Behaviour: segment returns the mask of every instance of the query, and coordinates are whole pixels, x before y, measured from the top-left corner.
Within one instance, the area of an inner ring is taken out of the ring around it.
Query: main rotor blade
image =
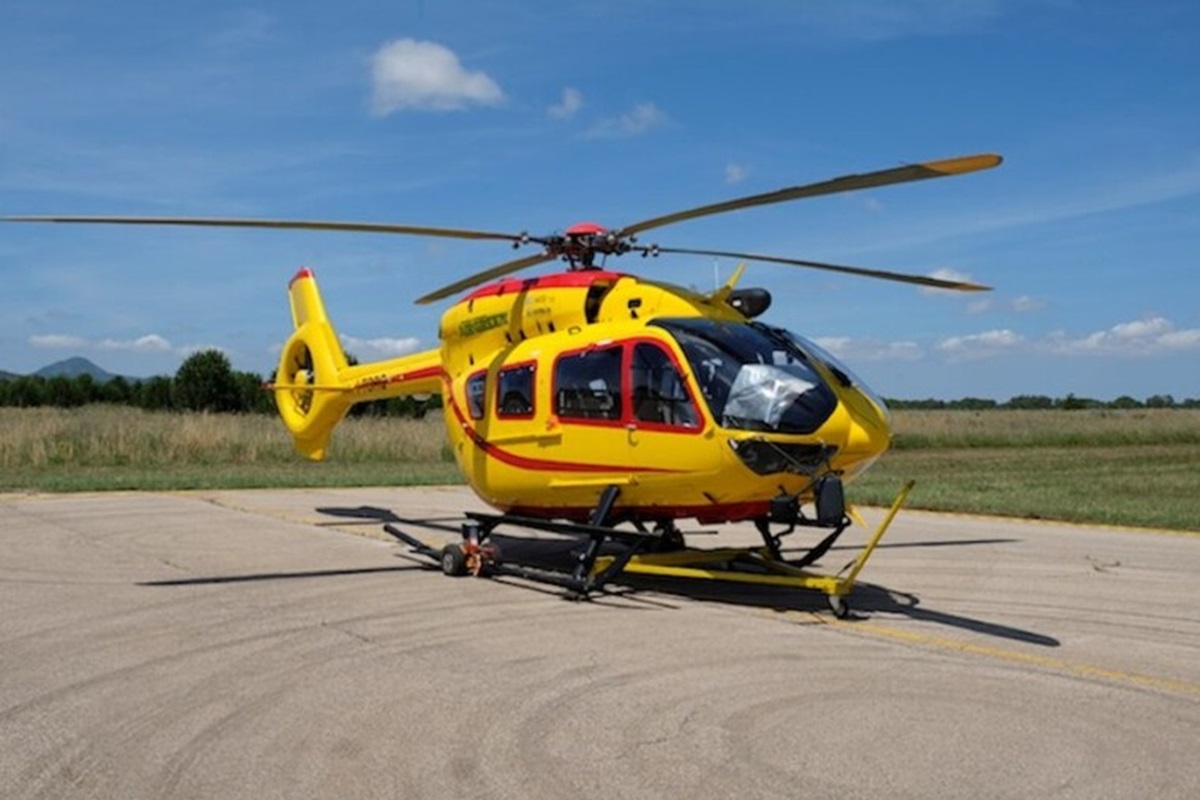
[[[68,223],[228,227],[315,230],[402,234],[463,239],[498,240],[517,242],[525,239],[523,235],[472,230],[406,225],[386,223],[218,218],[178,217],[91,216],[5,216],[0,220],[18,222],[45,222]]]
[[[805,198],[966,173],[992,168],[1000,164],[1003,158],[993,153],[968,156],[914,164],[868,173],[848,175],[817,183],[797,186],[699,207],[642,221],[622,228],[617,235],[627,236],[658,227],[700,217],[751,207]]]
[[[502,277],[525,268],[550,261],[556,258],[556,254],[543,252],[538,254],[506,262],[489,269],[472,275],[417,299],[415,303],[424,305],[445,298],[493,279]]]
[[[991,287],[968,282],[947,280],[917,275],[804,260],[746,253],[676,248],[656,247],[657,252],[662,253],[705,255],[745,260],[784,264],[870,277],[943,289],[963,291],[990,291]],[[650,252],[652,248],[635,248]]]

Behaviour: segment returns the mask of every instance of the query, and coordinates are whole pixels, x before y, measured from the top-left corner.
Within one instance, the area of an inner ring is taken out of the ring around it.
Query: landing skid
[[[890,509],[853,561],[837,574],[818,573],[807,568],[827,551],[842,530],[841,526],[802,557],[791,561],[784,559],[777,542],[764,533],[763,547],[702,549],[681,546],[683,537],[671,526],[654,531],[617,529],[603,524],[618,494],[615,486],[606,490],[589,524],[558,522],[538,518],[468,512],[461,544],[450,544],[438,550],[388,522],[383,529],[417,553],[437,563],[446,575],[511,576],[566,588],[573,597],[586,598],[591,592],[599,592],[620,575],[639,575],[720,581],[753,585],[797,588],[824,592],[834,615],[841,620],[851,612],[847,598],[863,568],[909,495],[914,484],[911,480],[901,488]],[[490,536],[501,524],[587,539],[571,571],[503,562]],[[626,548],[615,555],[601,555],[601,548],[608,542],[622,543]]]

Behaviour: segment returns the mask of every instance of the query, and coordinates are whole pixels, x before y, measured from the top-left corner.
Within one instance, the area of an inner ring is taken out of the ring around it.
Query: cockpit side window
[[[554,370],[554,409],[559,418],[618,421],[622,418],[622,387],[621,374],[622,346],[616,346],[592,349],[561,355],[556,362]]]
[[[730,389],[740,368],[740,361],[731,353],[708,339],[681,330],[673,331],[687,358],[691,365],[702,393],[716,419],[720,421],[720,412],[724,407],[728,399]]]
[[[699,414],[686,387],[686,383],[669,354],[658,345],[646,342],[639,342],[634,346],[631,365],[632,379],[632,409],[634,419],[639,422],[689,428],[699,428]]]

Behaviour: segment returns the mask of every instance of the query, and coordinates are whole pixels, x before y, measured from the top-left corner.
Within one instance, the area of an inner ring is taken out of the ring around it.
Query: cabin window
[[[498,374],[497,399],[497,415],[503,417],[531,417],[534,412],[534,379],[535,371],[534,364],[530,363],[503,368]]]
[[[554,383],[555,391],[555,412],[561,419],[620,420],[622,416],[622,397],[621,374],[622,349],[619,345],[605,348],[587,350],[560,356],[555,365]]]
[[[631,364],[632,380],[632,409],[634,419],[640,422],[672,426],[694,428],[699,426],[699,414],[689,394],[684,380],[670,355],[656,344],[642,342],[635,345]]]
[[[486,372],[481,371],[469,377],[466,383],[466,395],[468,411],[472,419],[478,420],[483,418],[486,393]]]

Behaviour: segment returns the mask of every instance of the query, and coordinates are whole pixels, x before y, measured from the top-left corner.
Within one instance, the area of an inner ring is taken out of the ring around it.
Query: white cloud
[[[852,363],[862,361],[896,361],[915,361],[923,358],[923,352],[917,343],[909,341],[887,342],[870,338],[856,339],[849,337],[816,337],[816,343],[838,357]]]
[[[343,347],[346,351],[351,352],[362,361],[376,360],[380,358],[390,358],[411,353],[417,350],[420,344],[420,340],[414,337],[400,338],[382,337],[367,339],[362,339],[347,335],[341,335],[341,340]]]
[[[1180,331],[1173,331],[1162,334],[1158,339],[1158,344],[1166,350],[1181,350],[1200,349],[1200,329],[1187,329]]]
[[[1111,333],[1115,338],[1126,341],[1148,339],[1173,330],[1173,325],[1163,317],[1153,317],[1147,319],[1115,325],[1111,329]]]
[[[1020,335],[1008,329],[1001,329],[961,336],[955,336],[944,339],[938,343],[937,349],[953,361],[970,361],[987,359],[1012,352],[1024,344],[1026,340]]]
[[[1047,341],[1047,348],[1053,353],[1067,355],[1151,356],[1190,350],[1200,350],[1200,329],[1176,330],[1173,323],[1160,315],[1129,322],[1121,323],[1102,331],[1095,332],[1079,338],[1072,338],[1061,332],[1052,334]]]
[[[749,171],[746,167],[730,161],[725,168],[725,182],[728,184],[735,184],[743,181],[749,176]]]
[[[1059,331],[1035,338],[1026,337],[1009,329],[1000,329],[974,334],[947,337],[937,344],[937,350],[949,360],[955,362],[980,360],[1019,353],[1068,357],[1113,357],[1136,358],[1163,356],[1200,350],[1200,328],[1178,330],[1170,320],[1160,316],[1151,316],[1138,320],[1116,324],[1107,329],[1080,336],[1072,336],[1065,332]],[[835,347],[829,346],[832,351],[841,353]]]
[[[88,342],[80,337],[58,334],[46,334],[44,335],[31,335],[28,340],[29,345],[36,348],[51,349],[83,349],[89,346]]]
[[[167,339],[157,334],[150,334],[133,340],[125,340],[105,339],[95,344],[96,349],[103,350],[146,352],[172,352],[172,347]]]
[[[967,313],[973,315],[983,314],[998,309],[1002,311],[1010,311],[1023,314],[1036,312],[1044,309],[1046,304],[1043,300],[1028,295],[1024,295],[1000,304],[992,297],[982,297],[968,303],[966,309]]]
[[[561,100],[559,103],[552,106],[548,109],[548,114],[552,117],[560,119],[566,119],[572,117],[583,105],[583,98],[582,94],[579,90],[572,87],[567,87],[563,89]]]
[[[1028,313],[1038,311],[1045,307],[1044,301],[1027,295],[1023,295],[1013,300],[1011,304],[1012,310],[1019,313]]]
[[[484,72],[465,70],[454,52],[439,43],[406,38],[387,43],[376,52],[372,60],[373,96],[373,113],[384,116],[403,109],[445,111],[462,109],[472,104],[497,105],[505,99],[499,85]]]
[[[664,124],[668,118],[666,114],[659,109],[652,103],[641,103],[630,111],[618,117],[605,119],[596,124],[588,133],[588,138],[624,138],[638,136]]]
[[[165,338],[157,334],[150,334],[133,339],[120,339],[108,338],[93,340],[78,336],[58,334],[31,335],[27,340],[31,347],[46,349],[62,349],[78,351],[95,351],[145,353],[167,353],[186,356],[192,353],[210,349],[222,349],[215,346],[186,345],[178,347],[174,346]]]

